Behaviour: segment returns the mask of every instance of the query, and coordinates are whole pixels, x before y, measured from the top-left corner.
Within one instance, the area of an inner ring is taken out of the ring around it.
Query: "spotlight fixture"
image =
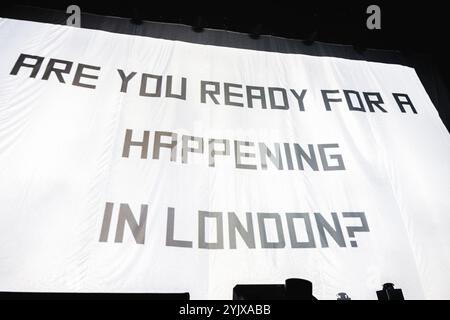
[[[196,17],[192,26],[192,30],[196,32],[202,32],[204,29],[204,18],[201,16],[196,16]]]
[[[249,35],[253,39],[257,39],[259,38],[261,34],[263,29],[263,25],[261,23],[257,23],[252,29]]]
[[[133,7],[132,10],[132,17],[130,21],[133,24],[137,25],[141,25],[143,21],[139,9],[137,7]]]
[[[311,45],[315,42],[318,35],[318,31],[316,30],[312,32],[311,32],[309,36],[302,42],[306,45]]]
[[[353,45],[353,49],[359,54],[363,54],[365,52],[366,48],[364,44],[359,42]]]

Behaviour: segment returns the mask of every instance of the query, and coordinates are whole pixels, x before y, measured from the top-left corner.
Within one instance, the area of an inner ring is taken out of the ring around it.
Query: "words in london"
[[[242,248],[255,249],[312,248],[336,246],[358,248],[356,233],[370,231],[365,212],[332,212],[328,214],[303,212],[288,212],[281,214],[277,212],[247,212],[243,213],[199,210],[197,216],[196,228],[186,228],[185,223],[177,223],[175,208],[168,207],[166,215],[167,219],[165,239],[160,240],[168,247],[210,249],[235,249]],[[119,243],[133,241],[137,244],[145,244],[146,238],[147,217],[149,213],[149,204],[142,204],[139,209],[135,210],[127,203],[116,204],[108,201],[105,206],[104,214],[100,233],[99,242],[110,242]],[[180,237],[179,232],[184,229],[190,231],[190,236]]]

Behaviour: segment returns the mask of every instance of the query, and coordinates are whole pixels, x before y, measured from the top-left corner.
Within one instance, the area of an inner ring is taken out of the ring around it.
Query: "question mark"
[[[364,212],[344,212],[342,213],[344,218],[359,218],[361,221],[362,226],[349,226],[347,227],[347,231],[349,235],[350,238],[355,238],[355,233],[358,232],[370,232],[366,217]],[[352,240],[350,241],[351,247],[356,247],[358,246],[356,240]]]

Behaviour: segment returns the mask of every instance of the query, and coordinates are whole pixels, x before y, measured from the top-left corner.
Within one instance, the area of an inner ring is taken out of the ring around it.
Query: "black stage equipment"
[[[351,299],[345,292],[341,292],[337,294],[337,300],[351,300]]]
[[[236,285],[233,290],[233,300],[317,300],[312,293],[312,284],[310,281],[302,279],[294,279],[287,279],[284,284],[258,284]]]
[[[0,300],[189,300],[190,296],[188,292],[182,293],[80,293],[46,292],[0,292]]]
[[[390,283],[387,283],[383,284],[383,289],[376,292],[377,294],[378,300],[405,300],[401,289],[396,289],[394,288],[394,284]]]

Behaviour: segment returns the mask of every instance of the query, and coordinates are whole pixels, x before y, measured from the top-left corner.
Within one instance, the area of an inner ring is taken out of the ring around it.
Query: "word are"
[[[95,66],[84,64],[78,64],[74,67],[74,62],[70,61],[51,58],[47,63],[41,76],[40,76],[42,80],[48,80],[52,77],[54,77],[61,83],[65,83],[71,78],[70,82],[72,85],[91,89],[95,89],[96,85],[92,82],[99,78],[98,72],[101,68],[99,66]],[[21,69],[25,69],[29,70],[29,78],[36,78],[39,74],[45,58],[40,56],[21,54],[20,55],[13,68],[10,73],[12,75],[17,75]],[[75,72],[73,76],[70,75],[73,69],[75,69]]]

